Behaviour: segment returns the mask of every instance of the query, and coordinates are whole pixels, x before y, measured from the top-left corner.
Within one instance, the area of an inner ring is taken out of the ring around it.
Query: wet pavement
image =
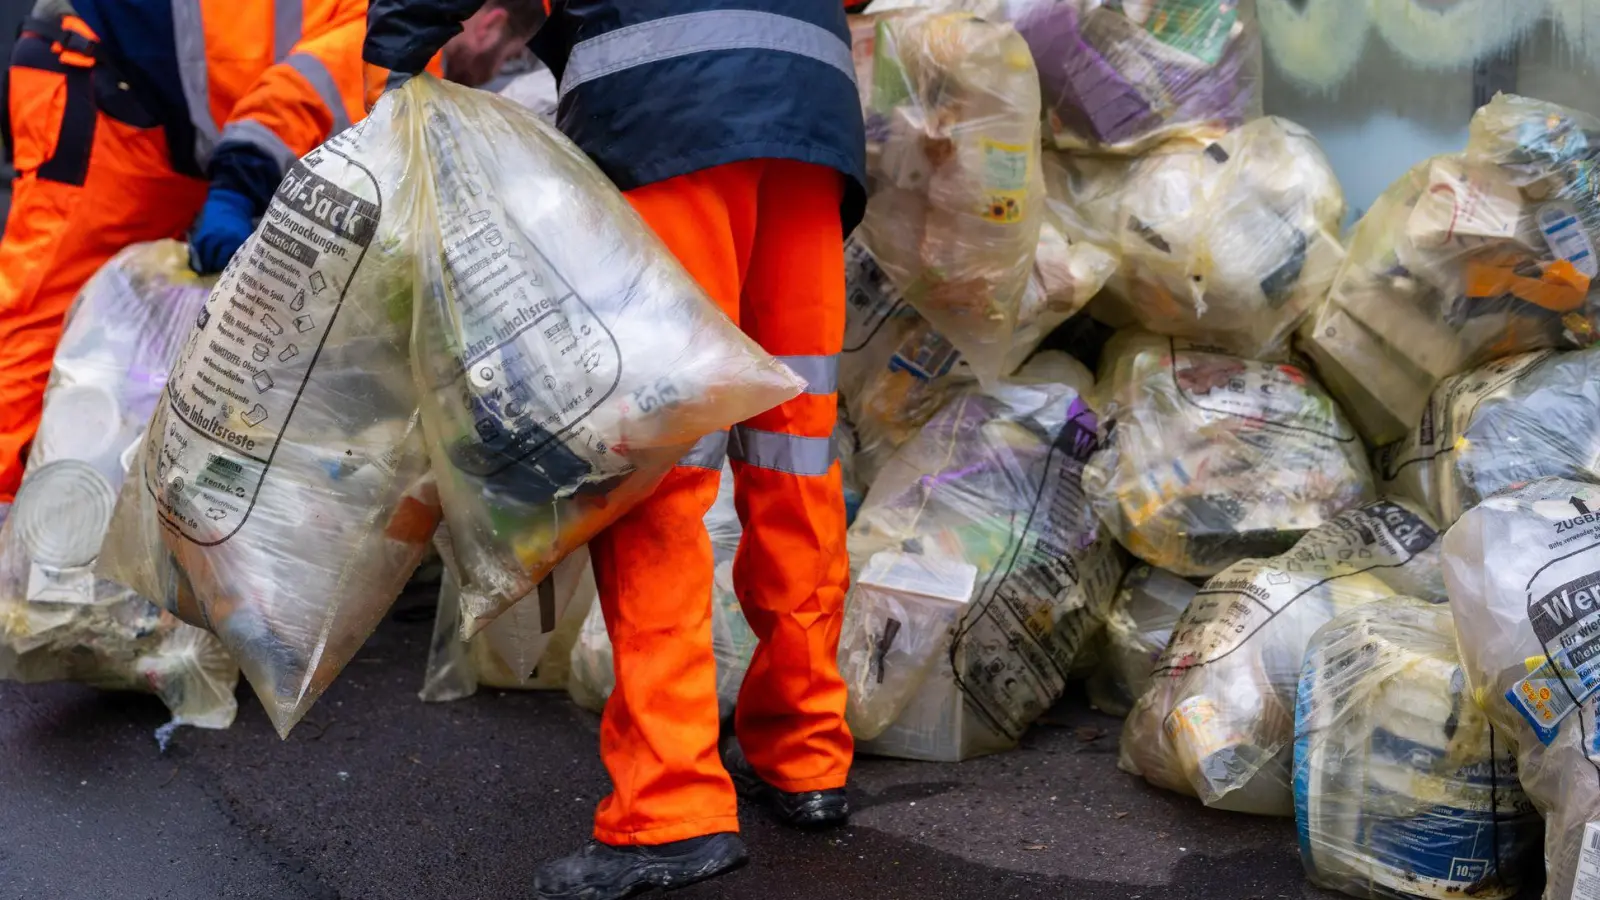
[[[253,695],[242,692],[240,720],[227,732],[180,731],[165,755],[151,737],[166,715],[153,698],[101,693],[72,685],[0,686],[0,900],[112,897],[116,900],[250,898],[512,898],[529,895],[532,869],[541,858],[575,848],[608,781],[596,755],[598,718],[572,705],[563,694],[488,691],[459,702],[434,706],[417,701],[431,625],[418,597],[407,599],[287,742],[278,741]],[[857,814],[849,829],[824,836],[787,833],[742,809],[753,863],[733,876],[673,894],[676,899],[930,900],[1041,898],[1052,900],[1269,900],[1335,897],[1305,885],[1291,822],[1211,812],[1190,800],[1157,791],[1115,769],[1118,723],[1071,697],[1030,732],[1019,751],[953,766],[863,758],[852,783]]]

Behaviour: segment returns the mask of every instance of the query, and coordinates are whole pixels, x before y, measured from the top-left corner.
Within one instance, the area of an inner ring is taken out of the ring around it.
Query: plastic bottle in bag
[[[984,21],[965,13],[913,12],[879,20],[870,118],[881,119],[883,136],[873,172],[874,184],[861,231],[862,240],[909,303],[960,350],[978,378],[993,379],[1005,374],[1036,249],[1045,198],[1040,162],[1038,77],[1026,44],[1009,25]]]
[[[1053,143],[1060,149],[1139,153],[1156,144],[1173,138],[1211,139],[1261,114],[1261,49],[1251,0],[1046,0],[1029,5],[1017,18],[1017,26],[1037,60],[1045,105]]]
[[[258,228],[234,256],[189,331],[120,497],[98,572],[156,600],[183,620],[214,632],[238,662],[280,734],[286,736],[369,636],[410,577],[432,536],[439,517],[409,365],[412,323],[411,217],[397,202],[397,187],[411,171],[396,116],[404,91],[381,103],[376,116],[341,134],[291,166]]]
[[[1308,648],[1297,702],[1294,784],[1296,814],[1303,862],[1311,882],[1358,897],[1443,900],[1466,896],[1496,900],[1515,898],[1536,856],[1542,824],[1519,783],[1510,740],[1496,734],[1465,685],[1449,606],[1396,596],[1365,605],[1338,616],[1319,629]]]
[[[9,519],[0,519],[0,678],[23,681],[74,680],[104,688],[155,692],[167,704],[175,723],[222,729],[233,722],[238,668],[212,635],[181,622],[132,590],[96,576],[93,570],[122,484],[187,327],[204,303],[212,282],[189,271],[187,246],[170,240],[130,246],[105,264],[82,289],[67,317],[44,398],[41,423],[31,447],[27,470]]]
[[[587,551],[582,549],[565,558],[531,595],[509,609],[468,640],[461,640],[459,581],[447,567],[441,579],[439,601],[420,698],[427,702],[444,702],[472,696],[480,686],[504,689],[563,690],[567,684],[571,653],[590,607],[595,604],[597,594]],[[442,528],[435,540],[449,541]]]
[[[1300,331],[1300,343],[1365,438],[1376,446],[1400,440],[1417,421],[1432,390],[1445,378],[1498,358],[1538,349],[1583,347],[1594,343],[1600,315],[1591,296],[1592,280],[1600,271],[1594,244],[1600,237],[1600,204],[1590,189],[1598,166],[1589,149],[1600,134],[1600,120],[1553,104],[1502,94],[1474,115],[1466,152],[1426,160],[1388,188],[1357,225],[1326,305]]]
[[[1014,747],[1025,729],[1061,695],[1074,660],[1104,619],[1124,563],[1113,542],[1099,528],[1079,485],[1083,462],[1094,447],[1095,416],[1082,397],[1089,378],[1080,365],[1059,353],[1037,355],[1013,382],[962,391],[896,454],[874,484],[849,537],[853,571],[861,573],[849,596],[840,649],[841,673],[856,690],[849,715],[863,753],[952,761]],[[923,557],[924,577],[914,578],[904,556]],[[971,599],[959,601],[970,576]]]
[[[1342,189],[1314,136],[1299,125],[1281,118],[1261,118],[1233,130],[1211,142],[1175,141],[1134,160],[1048,156],[1045,170],[1051,193],[1074,198],[1086,217],[1112,237],[1122,257],[1118,273],[1090,307],[1097,317],[1117,327],[1136,325],[1159,334],[1193,339],[1251,359],[1284,358],[1296,326],[1324,300],[1344,255],[1337,236],[1346,210]]]
[[[1404,440],[1380,449],[1374,459],[1385,492],[1405,496],[1423,504],[1442,525],[1449,525],[1484,498],[1514,484],[1543,477],[1563,477],[1600,481],[1600,348],[1567,353],[1543,351],[1506,358],[1445,380],[1432,394],[1416,428]]]
[[[1517,750],[1521,783],[1545,821],[1546,900],[1588,900],[1600,896],[1600,666],[1600,599],[1600,515],[1600,486],[1553,478],[1538,480],[1492,496],[1465,513],[1444,539],[1444,573],[1455,618],[1462,665],[1473,695],[1501,734],[1509,735]]]
[[[1307,535],[1280,557],[1240,561],[1206,583],[1180,619],[1124,729],[1119,766],[1159,787],[1200,798],[1208,807],[1281,817],[1294,814],[1290,777],[1296,692],[1305,651],[1315,631],[1335,616],[1374,601],[1399,594],[1431,598],[1441,597],[1436,528],[1421,513],[1400,503],[1383,500],[1347,511]]]
[[[1268,556],[1287,550],[1301,535],[1373,496],[1372,478],[1363,445],[1333,400],[1302,370],[1292,365],[1257,362],[1222,354],[1188,342],[1125,331],[1112,340],[1102,357],[1100,389],[1107,440],[1085,470],[1083,483],[1103,520],[1132,553],[1149,563],[1186,577],[1211,575],[1244,558]]]
[[[1116,595],[1108,617],[1098,663],[1087,684],[1088,696],[1095,707],[1109,715],[1127,717],[1137,699],[1148,689],[1151,672],[1170,640],[1173,628],[1198,591],[1196,584],[1164,570],[1142,563],[1129,569]]]
[[[417,77],[367,119],[366,129],[404,128],[417,216],[409,225],[416,240],[414,373],[420,390],[422,422],[453,544],[467,636],[524,596],[564,557],[644,498],[697,440],[797,396],[805,383],[733,326],[591,161],[536,116],[493,95]]]

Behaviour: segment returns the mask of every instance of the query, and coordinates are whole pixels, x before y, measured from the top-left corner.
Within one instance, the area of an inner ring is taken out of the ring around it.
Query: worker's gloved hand
[[[249,198],[233,190],[214,186],[209,192],[190,239],[190,266],[199,274],[211,274],[220,272],[253,231],[254,205]]]

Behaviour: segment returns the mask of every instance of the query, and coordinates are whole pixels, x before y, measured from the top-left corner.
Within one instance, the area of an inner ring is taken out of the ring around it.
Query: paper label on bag
[[[1574,208],[1566,202],[1552,202],[1540,208],[1538,215],[1538,225],[1552,253],[1557,257],[1568,261],[1580,272],[1590,278],[1600,275],[1600,261],[1596,258],[1595,249]]]
[[[1011,144],[985,138],[981,142],[984,164],[984,187],[987,195],[982,217],[992,222],[1014,224],[1022,221],[1026,212],[1027,190],[1030,171],[1030,146]]]
[[[862,586],[938,599],[958,604],[966,604],[971,598],[977,577],[977,568],[970,563],[888,551],[874,553],[855,582]]]
[[[221,543],[237,532],[248,519],[281,437],[289,425],[350,284],[375,235],[382,200],[372,173],[341,150],[352,137],[348,131],[294,163],[277,189],[258,229],[225,268],[181,351],[165,392],[170,409],[156,452],[144,455],[146,485],[162,518],[184,538],[205,545]]]
[[[1600,900],[1600,821],[1589,823],[1585,826],[1571,900]]]
[[[62,569],[30,563],[26,592],[26,598],[29,602],[89,605],[94,603],[96,579],[90,567],[74,567]]]

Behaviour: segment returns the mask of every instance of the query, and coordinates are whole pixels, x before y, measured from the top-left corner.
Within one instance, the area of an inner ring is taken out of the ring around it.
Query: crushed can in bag
[[[534,590],[559,561],[642,500],[698,440],[799,395],[805,382],[758,347],[723,315],[604,175],[581,151],[530,112],[489,94],[418,76],[395,92],[383,124],[410,124],[404,151],[415,197],[415,324],[412,359],[426,435],[461,588],[464,637]]]
[[[1296,705],[1294,796],[1302,859],[1311,882],[1361,898],[1444,900],[1461,897],[1512,900],[1537,859],[1542,823],[1519,783],[1511,742],[1494,731],[1468,690],[1458,654],[1450,609],[1446,604],[1399,596],[1364,605],[1334,618],[1315,633],[1307,652]]]
[[[950,762],[1014,747],[1028,726],[1062,695],[1074,661],[1103,622],[1124,564],[1121,554],[1096,521],[1080,486],[1082,463],[1094,449],[1095,416],[1083,397],[1090,378],[1081,365],[1061,354],[1041,353],[1010,382],[962,391],[893,457],[871,489],[849,537],[853,571],[862,573],[850,592],[840,646],[841,673],[860,693],[850,704],[851,728],[880,732],[859,744],[861,752]],[[903,707],[886,728],[878,729],[896,706]],[[924,558],[915,568],[905,556]]]
[[[1382,500],[1347,511],[1304,536],[1291,550],[1275,558],[1242,560],[1208,581],[1183,614],[1124,727],[1119,766],[1158,787],[1200,798],[1207,806],[1231,811],[1288,817],[1294,812],[1290,777],[1296,692],[1306,649],[1315,631],[1335,616],[1372,602],[1399,594],[1433,599],[1441,596],[1436,528],[1419,512],[1399,502]]]
[[[1324,300],[1344,255],[1337,235],[1346,211],[1343,191],[1317,141],[1306,129],[1283,118],[1257,119],[1209,142],[1173,142],[1135,160],[1051,155],[1045,167],[1050,193],[1073,197],[1085,216],[1114,241],[1122,259],[1117,273],[1090,306],[1096,317],[1119,328],[1134,325],[1156,333],[1198,341],[1250,359],[1285,359],[1294,330]]]
[[[231,260],[187,335],[120,498],[98,571],[156,601],[189,623],[212,630],[237,661],[280,735],[286,736],[362,645],[400,593],[430,543],[439,514],[410,371],[414,218],[402,207],[400,187],[415,170],[408,160],[401,91],[390,93],[371,116],[290,166],[259,227]]]
[[[103,688],[155,692],[169,708],[175,723],[222,729],[234,721],[238,668],[211,634],[184,623],[133,590],[96,576],[94,569],[121,489],[151,413],[163,399],[163,387],[187,328],[204,303],[213,282],[189,271],[187,246],[172,240],[132,245],[107,262],[81,290],[67,317],[44,398],[41,421],[31,446],[26,473],[8,518],[0,518],[0,678],[27,682],[73,680]]]
[[[1051,136],[1059,149],[1138,154],[1161,142],[1179,138],[1210,139],[1261,115],[1261,50],[1253,3],[1248,0],[1045,0],[1028,5],[1017,17],[1017,27],[1036,57]]]
[[[1484,498],[1514,484],[1547,476],[1600,481],[1600,348],[1571,352],[1541,351],[1504,358],[1445,380],[1432,394],[1415,429],[1403,440],[1379,449],[1374,459],[1384,492],[1407,497],[1422,503],[1440,524],[1447,527]]]
[[[1518,486],[1490,497],[1466,512],[1445,537],[1443,562],[1463,668],[1474,699],[1482,706],[1499,733],[1509,736],[1516,749],[1521,783],[1545,821],[1546,900],[1588,900],[1600,896],[1600,598],[1600,486],[1550,477]]]
[[[1098,662],[1088,681],[1087,690],[1090,701],[1099,710],[1109,715],[1126,718],[1137,700],[1148,688],[1151,672],[1170,640],[1173,628],[1200,588],[1197,584],[1161,569],[1140,563],[1129,569],[1118,590],[1108,617]]]
[[[1084,472],[1084,485],[1101,517],[1129,551],[1146,562],[1186,577],[1214,575],[1240,559],[1275,555],[1340,512],[1373,497],[1372,476],[1363,445],[1333,400],[1300,367],[1242,359],[1182,340],[1123,331],[1107,347],[1101,361],[1100,393],[1106,440]]]
[[[1299,344],[1368,442],[1380,446],[1403,438],[1421,417],[1429,395],[1443,379],[1499,358],[1540,349],[1574,349],[1596,343],[1600,311],[1591,283],[1600,270],[1594,243],[1600,239],[1600,204],[1591,188],[1599,165],[1590,148],[1600,135],[1600,120],[1554,104],[1502,94],[1474,114],[1465,152],[1425,160],[1388,188],[1352,230],[1347,254],[1325,304],[1299,331]]]
[[[444,570],[424,681],[419,698],[426,702],[445,702],[474,695],[480,686],[502,689],[563,690],[567,684],[571,652],[590,607],[595,605],[597,592],[586,549],[580,549],[563,560],[530,596],[507,610],[467,641],[461,638],[459,583],[447,566]],[[447,529],[440,529],[434,540],[448,546]],[[440,556],[451,555],[447,547]]]
[[[878,20],[869,118],[883,121],[874,158],[873,187],[860,232],[862,240],[906,300],[959,349],[980,380],[1001,377],[1014,341],[1038,241],[1045,200],[1040,158],[1038,76],[1026,44],[1010,25],[982,20],[966,13],[917,11]]]

